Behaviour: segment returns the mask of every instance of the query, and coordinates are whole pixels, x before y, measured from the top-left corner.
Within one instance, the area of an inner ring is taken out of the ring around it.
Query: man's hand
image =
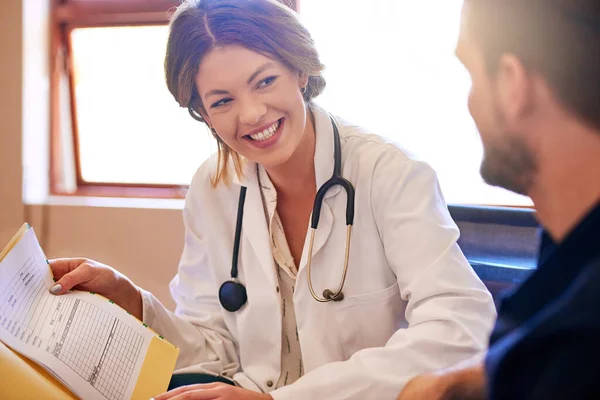
[[[398,398],[398,400],[447,400],[446,394],[448,387],[446,377],[442,375],[426,374],[428,375],[421,375],[417,376],[408,382]]]
[[[222,383],[211,383],[207,384],[200,384],[183,386],[164,393],[154,399],[156,400],[217,400],[274,400],[270,395],[256,392],[246,389]]]
[[[479,365],[460,370],[444,373],[429,374],[417,376],[407,383],[397,400],[482,400],[486,399],[485,377],[483,365]]]

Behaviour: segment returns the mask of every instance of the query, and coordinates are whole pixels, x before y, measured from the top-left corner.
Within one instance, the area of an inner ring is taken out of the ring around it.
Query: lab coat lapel
[[[313,104],[313,114],[315,122],[315,130],[316,140],[314,161],[317,190],[327,181],[332,177],[334,166],[334,144],[333,129],[329,115],[326,111]],[[331,209],[326,200],[337,195],[342,189],[338,186],[333,186],[326,194],[322,203],[320,217],[318,227],[316,231],[313,249],[313,259],[326,242],[332,230],[333,224],[333,214]],[[310,240],[310,222],[307,236],[305,240],[301,262],[299,267],[299,271],[305,267],[308,261],[308,255]]]
[[[244,176],[240,179],[234,178],[233,183],[247,188],[242,225],[243,236],[247,239],[255,253],[260,265],[263,269],[273,287],[277,286],[275,273],[276,273],[269,237],[269,233],[261,195],[258,185],[256,163],[247,161],[244,167]],[[245,266],[247,271],[252,266]]]

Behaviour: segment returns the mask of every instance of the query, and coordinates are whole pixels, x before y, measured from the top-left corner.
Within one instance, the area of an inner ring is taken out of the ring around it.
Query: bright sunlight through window
[[[326,67],[324,75],[327,81],[327,88],[318,100],[329,111],[394,141],[434,167],[438,175],[447,202],[463,204],[531,205],[530,199],[485,184],[479,174],[482,151],[480,140],[467,108],[467,99],[470,86],[470,76],[454,55],[459,26],[462,0],[371,0],[301,0],[301,14],[304,22],[314,38],[322,60]]]
[[[469,76],[454,55],[462,0],[370,0],[368,4],[361,0],[302,0],[300,9],[303,20],[314,37],[326,69],[327,89],[316,101],[331,112],[392,140],[428,162],[436,169],[447,201],[462,204],[531,205],[530,199],[484,184],[479,175],[482,152],[478,134],[466,107],[470,83]],[[195,170],[217,148],[206,127],[190,118],[185,109],[180,109],[166,88],[163,69],[167,30],[166,26],[78,28],[72,34],[75,75],[79,152],[83,179],[90,182],[161,184],[188,184]]]
[[[212,152],[216,151],[216,146],[205,125],[192,119],[186,109],[180,108],[166,88],[163,68],[168,30],[167,26],[81,28],[73,31],[72,37],[79,150],[82,177],[85,181],[92,182],[187,185],[198,167]]]

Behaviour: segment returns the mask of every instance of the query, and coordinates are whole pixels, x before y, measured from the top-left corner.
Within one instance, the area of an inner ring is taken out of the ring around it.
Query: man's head
[[[600,0],[465,0],[461,30],[457,54],[472,76],[472,87],[469,99],[469,108],[481,134],[485,154],[481,169],[482,176],[489,184],[503,187],[527,195],[534,181],[545,148],[552,134],[556,134],[570,123],[581,124],[600,132]]]

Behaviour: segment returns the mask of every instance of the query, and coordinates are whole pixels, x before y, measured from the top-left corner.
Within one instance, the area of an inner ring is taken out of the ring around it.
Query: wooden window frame
[[[87,182],[82,178],[79,148],[79,136],[74,84],[71,33],[75,28],[102,27],[167,25],[172,11],[182,2],[178,0],[51,0],[50,93],[50,191],[51,195],[78,196],[160,198],[172,198],[179,199],[185,196],[187,185],[161,184],[126,184],[107,182]],[[62,158],[60,116],[61,110],[60,81],[62,76],[67,76],[69,87],[70,121],[72,129],[72,139],[74,163],[76,179],[76,189],[72,192],[66,193],[58,189],[63,176],[60,163]],[[299,0],[279,0],[294,9],[298,9]]]

